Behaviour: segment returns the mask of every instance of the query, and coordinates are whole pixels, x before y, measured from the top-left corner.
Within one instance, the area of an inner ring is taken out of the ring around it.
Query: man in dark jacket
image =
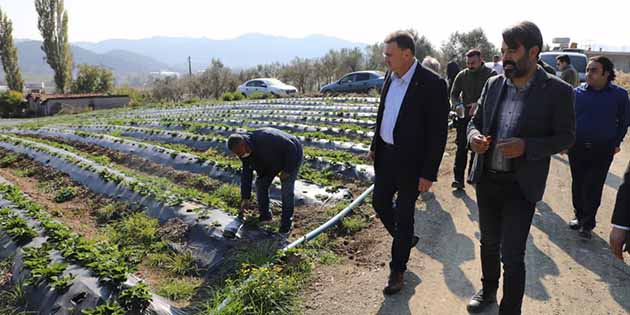
[[[586,79],[587,83],[575,89],[576,93],[575,109],[576,115],[576,143],[569,151],[569,159],[572,178],[572,199],[575,212],[575,219],[568,224],[571,229],[578,230],[581,237],[589,240],[592,236],[592,231],[596,225],[596,215],[601,202],[603,187],[614,155],[620,151],[620,147],[630,122],[630,101],[626,90],[614,84],[615,74],[613,63],[606,56],[591,57],[586,70]]]
[[[448,130],[448,102],[446,82],[437,74],[421,65],[414,57],[415,45],[413,38],[409,33],[400,31],[391,34],[385,39],[384,55],[389,71],[386,76],[378,111],[376,128],[368,157],[373,160],[375,172],[373,199],[373,206],[384,226],[393,238],[389,280],[384,290],[384,294],[395,294],[403,288],[404,276],[411,249],[419,239],[413,236],[415,203],[420,193],[428,191],[437,178],[439,166],[443,156]]]
[[[463,189],[464,185],[465,171],[468,164],[468,154],[469,150],[467,141],[466,130],[472,116],[477,107],[477,103],[484,85],[489,78],[497,74],[495,71],[485,66],[481,55],[481,51],[477,49],[472,49],[466,53],[466,62],[467,68],[458,73],[454,81],[450,94],[451,104],[453,108],[460,106],[464,106],[464,117],[460,117],[454,122],[457,131],[456,138],[457,150],[453,168],[454,180],[452,184],[452,188]],[[474,154],[469,161],[472,165]]]
[[[249,207],[252,187],[253,171],[256,170],[256,195],[261,222],[272,220],[272,214],[269,209],[269,189],[275,176],[279,177],[281,181],[282,199],[282,215],[279,233],[288,233],[292,228],[292,219],[294,207],[294,187],[303,158],[302,145],[296,137],[272,128],[265,128],[241,134],[232,134],[228,140],[228,148],[242,160],[241,190],[241,212]]]
[[[477,153],[470,179],[476,184],[476,193],[479,213],[482,277],[482,289],[474,295],[468,305],[469,312],[479,313],[495,302],[503,261],[503,296],[499,311],[500,315],[520,315],[525,286],[526,273],[524,256],[528,237],[535,209],[535,204],[543,197],[552,155],[567,149],[574,143],[575,135],[574,90],[555,76],[547,73],[536,63],[543,44],[542,35],[535,23],[523,22],[504,31],[502,46],[504,74],[489,78],[479,101],[479,106],[468,128],[468,136],[471,149]]]

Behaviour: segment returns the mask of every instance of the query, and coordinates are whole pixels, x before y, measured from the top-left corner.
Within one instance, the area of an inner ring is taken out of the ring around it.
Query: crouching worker
[[[269,189],[275,176],[279,177],[281,181],[282,205],[282,213],[279,233],[288,234],[292,228],[292,219],[294,208],[294,186],[301,165],[303,161],[303,153],[302,146],[297,138],[279,130],[271,128],[264,128],[255,131],[230,135],[227,142],[228,149],[238,156],[242,162],[241,187],[241,200],[240,213],[249,208],[252,187],[253,171],[255,170],[257,175],[256,182],[256,193],[260,222],[271,221],[272,214],[269,208]]]

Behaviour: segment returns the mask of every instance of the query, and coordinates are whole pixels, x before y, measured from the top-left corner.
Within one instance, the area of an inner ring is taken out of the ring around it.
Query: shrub
[[[229,102],[234,100],[234,98],[233,93],[229,92],[227,92],[223,94],[221,98],[224,102],[225,101]]]
[[[623,87],[628,90],[630,90],[630,73],[627,73],[619,71],[616,74],[616,78],[615,80],[616,84],[617,84]]]
[[[122,291],[119,296],[119,300],[122,307],[130,313],[133,314],[142,314],[147,308],[149,306],[152,299],[152,296],[147,285],[143,283],[141,283],[131,287],[127,288]]]
[[[110,237],[113,242],[118,244],[122,247],[133,246],[140,246],[148,248],[157,240],[158,220],[149,217],[143,213],[134,213],[108,227]]]
[[[24,102],[24,97],[22,93],[15,91],[8,91],[0,94],[0,116],[5,117],[13,117],[17,115],[19,110],[20,105]]]
[[[61,187],[55,194],[54,201],[58,203],[62,203],[73,199],[76,195],[76,189],[73,187]]]

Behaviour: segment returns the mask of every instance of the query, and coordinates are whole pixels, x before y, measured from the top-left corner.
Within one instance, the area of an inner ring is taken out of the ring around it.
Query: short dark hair
[[[235,133],[230,135],[227,140],[227,146],[230,151],[232,151],[239,145],[245,141],[243,135]]]
[[[410,49],[413,55],[415,55],[415,41],[413,37],[409,32],[405,31],[397,31],[390,34],[385,38],[384,43],[387,44],[394,42],[397,44],[400,49]]]
[[[589,59],[590,61],[597,62],[601,64],[604,72],[609,72],[608,81],[609,82],[614,81],[616,77],[616,75],[614,69],[614,65],[612,61],[607,57],[603,56],[594,56]]]
[[[475,48],[471,49],[464,55],[467,57],[472,57],[476,56],[481,57],[481,51],[479,49]]]
[[[571,64],[571,61],[569,56],[565,54],[561,54],[563,55],[558,55],[556,58],[556,60],[567,64]]]
[[[514,49],[518,48],[521,44],[528,51],[532,48],[537,46],[539,49],[539,54],[542,50],[543,46],[543,38],[540,29],[532,22],[524,21],[504,30],[502,34],[503,40],[509,48]]]
[[[497,55],[495,55],[494,54],[493,59],[501,59],[501,56]]]

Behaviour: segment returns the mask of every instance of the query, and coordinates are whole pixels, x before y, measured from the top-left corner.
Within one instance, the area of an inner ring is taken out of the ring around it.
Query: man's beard
[[[504,72],[506,77],[511,79],[512,78],[519,78],[525,76],[528,72],[531,66],[529,60],[525,57],[524,57],[516,62],[509,60],[504,60],[503,62]],[[512,68],[506,68],[506,66],[512,66]]]

